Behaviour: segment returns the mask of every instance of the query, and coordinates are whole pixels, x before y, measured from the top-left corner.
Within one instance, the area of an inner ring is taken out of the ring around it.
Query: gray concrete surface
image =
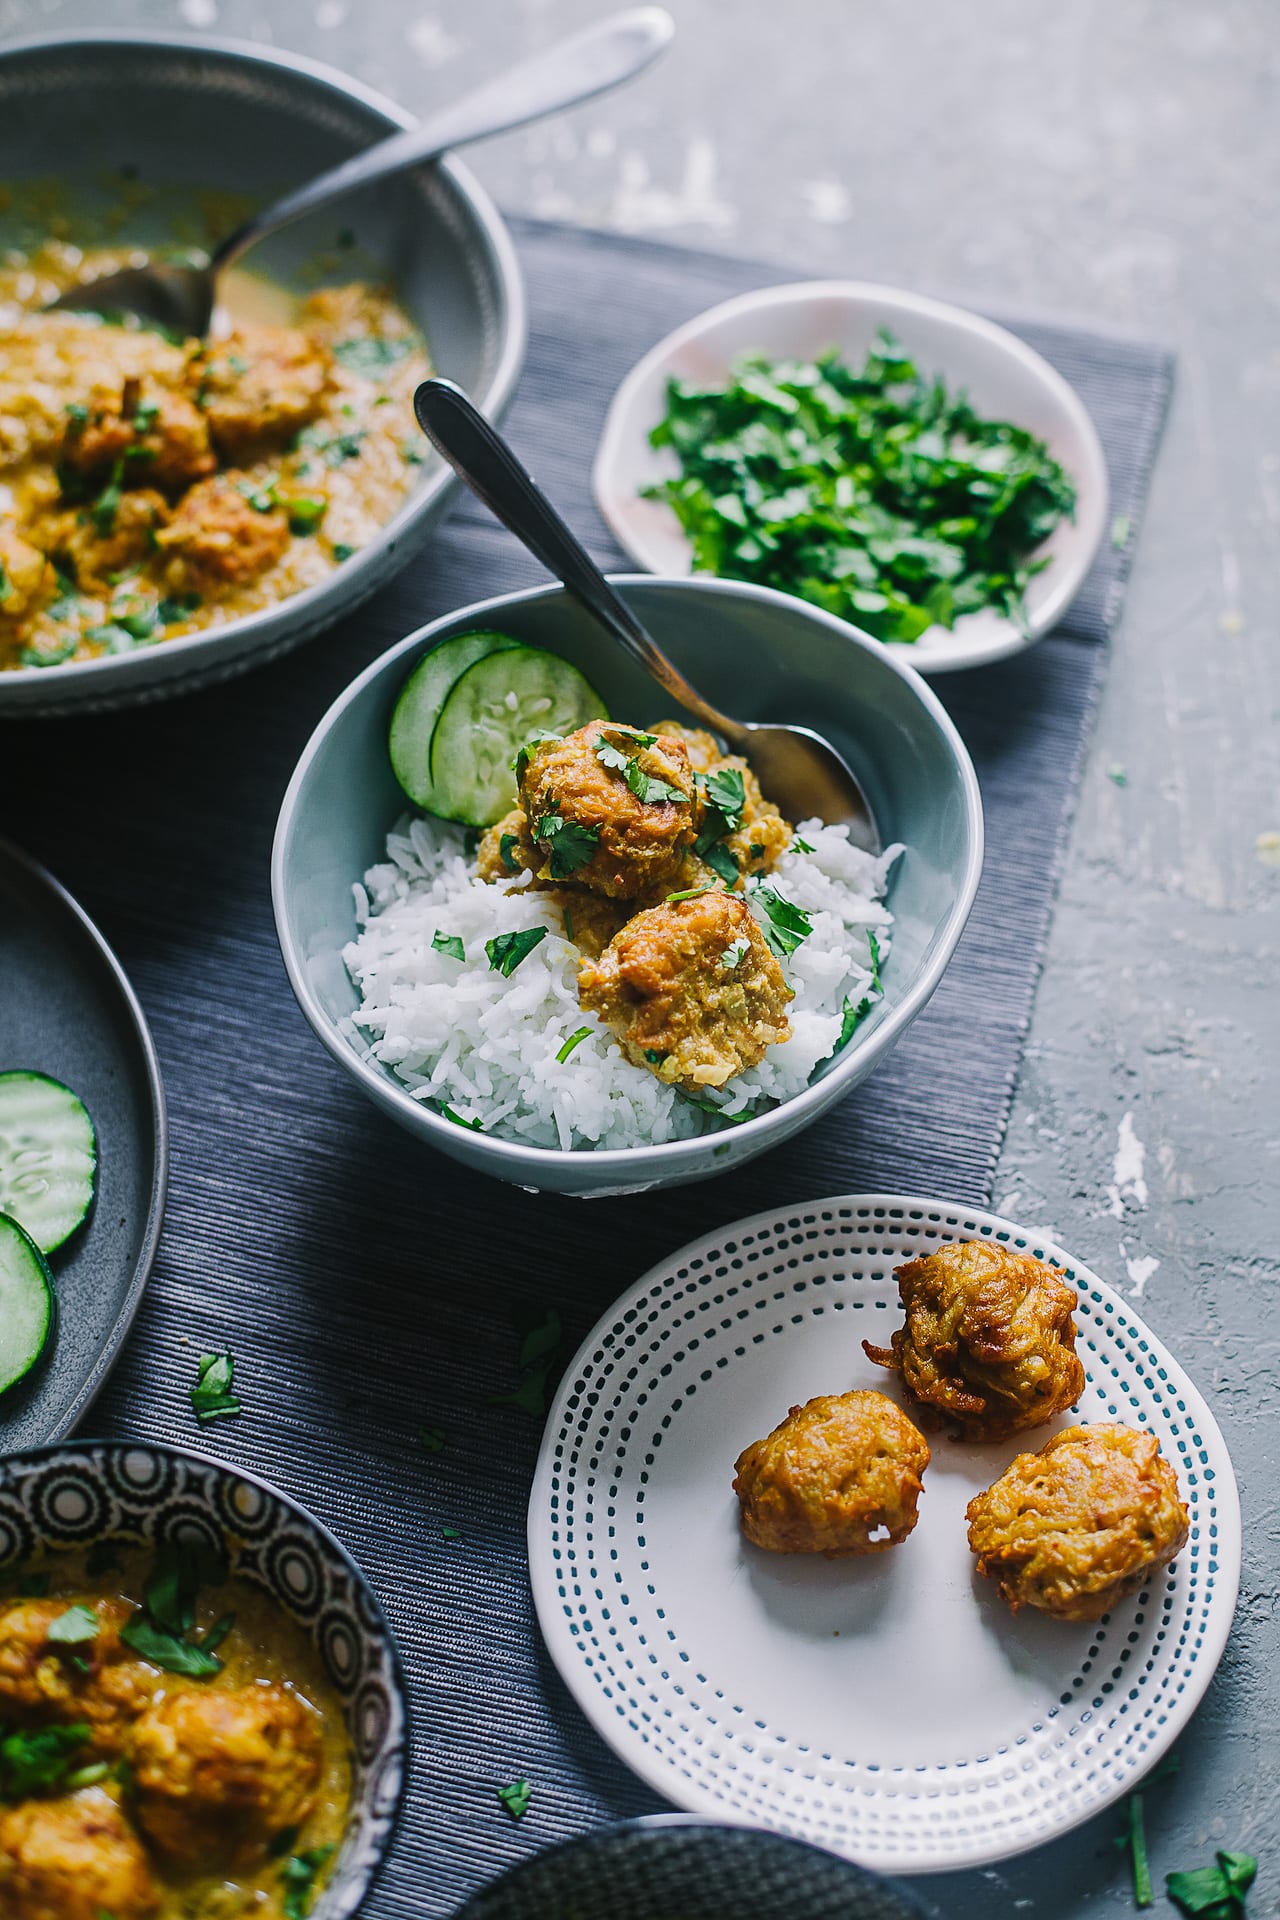
[[[1253,1914],[1280,1913],[1280,1705],[1276,1259],[1280,1189],[1276,950],[1280,871],[1276,624],[1280,608],[1280,17],[1272,0],[916,1],[911,7],[856,0],[670,0],[680,37],[664,64],[630,92],[490,145],[473,162],[504,207],[931,290],[995,306],[1074,316],[1172,340],[1179,354],[1177,393],[1087,770],[1045,973],[996,1197],[1006,1211],[1056,1233],[1133,1299],[1210,1394],[1239,1467],[1246,1517],[1245,1578],[1237,1624],[1221,1671],[1182,1746],[1182,1772],[1147,1796],[1156,1873],[1206,1862],[1214,1845],[1245,1848],[1263,1857]],[[206,28],[275,41],[328,59],[422,111],[493,66],[605,11],[578,0],[0,0],[0,34],[106,24]],[[999,1872],[930,1883],[951,1915],[1121,1916],[1133,1903],[1107,1820]]]

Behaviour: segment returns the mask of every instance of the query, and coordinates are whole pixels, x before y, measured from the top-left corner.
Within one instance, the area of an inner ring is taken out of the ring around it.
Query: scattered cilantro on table
[[[508,1393],[489,1396],[488,1405],[513,1405],[538,1420],[545,1416],[551,1392],[559,1377],[565,1356],[561,1316],[554,1307],[543,1308],[530,1303],[518,1303],[512,1310],[512,1321],[520,1342],[518,1358],[519,1380],[515,1389]]]
[[[1167,1895],[1190,1920],[1247,1920],[1246,1896],[1257,1874],[1258,1861],[1252,1855],[1219,1850],[1213,1866],[1187,1872],[1168,1873],[1165,1883]]]
[[[513,1821],[520,1821],[528,1810],[532,1797],[532,1787],[527,1780],[519,1779],[509,1784],[495,1788],[500,1803]]]
[[[1023,620],[1025,588],[1047,562],[1031,555],[1075,505],[1074,485],[1037,437],[1011,423],[986,420],[939,378],[925,379],[900,342],[883,330],[859,370],[830,353],[814,361],[770,361],[759,355],[743,357],[722,384],[669,381],[666,416],[649,437],[679,460],[681,475],[644,490],[671,505],[691,543],[695,570],[778,587],[849,620],[883,640],[913,642],[933,624],[951,627],[959,616],[990,607],[1015,620]]]
[[[199,1358],[197,1382],[190,1390],[191,1405],[200,1424],[205,1425],[222,1418],[237,1417],[241,1411],[241,1403],[234,1393],[234,1361],[231,1352],[220,1354],[204,1353]]]

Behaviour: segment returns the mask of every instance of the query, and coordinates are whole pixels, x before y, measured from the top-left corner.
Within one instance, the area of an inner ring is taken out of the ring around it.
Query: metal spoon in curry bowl
[[[420,385],[413,398],[417,420],[434,446],[480,499],[602,624],[647,673],[688,712],[704,722],[750,762],[765,793],[791,821],[817,818],[828,824],[848,824],[853,843],[875,853],[882,844],[870,806],[854,774],[829,742],[806,727],[736,721],[705,700],[664,654],[638,618],[604,576],[498,432],[454,383],[434,377]]]
[[[511,129],[604,92],[641,72],[668,44],[675,30],[671,16],[660,6],[645,6],[621,13],[556,44],[460,98],[418,126],[393,135],[296,190],[242,224],[217,246],[205,267],[156,263],[103,275],[67,290],[52,306],[57,309],[131,315],[198,339],[208,332],[214,308],[216,277],[253,244],[285,225],[356,189],[364,188],[396,172],[436,159],[448,150]]]

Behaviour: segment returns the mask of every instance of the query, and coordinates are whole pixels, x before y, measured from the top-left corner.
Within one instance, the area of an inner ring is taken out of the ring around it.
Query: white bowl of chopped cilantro
[[[1023,340],[978,315],[917,295],[864,283],[831,281],[768,287],[713,307],[666,337],[626,376],[611,405],[593,472],[596,502],[623,548],[638,564],[659,575],[709,573],[788,591],[857,626],[927,673],[988,664],[1018,652],[1053,627],[1072,603],[1096,555],[1106,526],[1108,491],[1104,454],[1088,411],[1068,383]]]

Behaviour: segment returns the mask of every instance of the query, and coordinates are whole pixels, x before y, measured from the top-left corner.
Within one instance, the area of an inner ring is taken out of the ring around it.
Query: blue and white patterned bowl
[[[106,1537],[160,1544],[199,1541],[223,1552],[233,1573],[269,1595],[302,1629],[316,1650],[343,1708],[351,1755],[352,1789],[347,1829],[334,1867],[313,1909],[312,1920],[351,1920],[363,1904],[394,1834],[402,1796],[408,1744],[406,1695],[398,1650],[377,1599],[360,1569],[333,1535],[300,1505],[253,1475],[202,1455],[152,1443],[85,1441],[33,1449],[0,1460],[0,1574],[40,1552],[82,1548]]]

